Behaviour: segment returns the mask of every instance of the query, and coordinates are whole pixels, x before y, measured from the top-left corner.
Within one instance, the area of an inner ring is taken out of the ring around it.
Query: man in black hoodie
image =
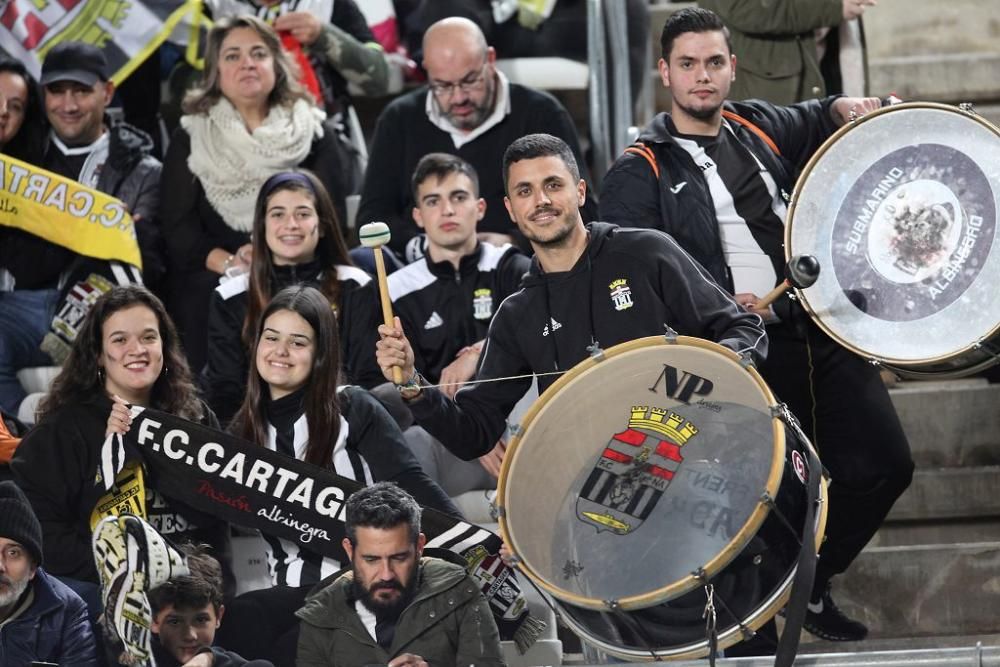
[[[586,199],[586,183],[582,180],[571,150],[563,140],[544,133],[519,138],[506,150],[503,161],[506,189],[505,205],[513,221],[530,242],[536,254],[523,288],[505,299],[494,316],[480,357],[477,380],[505,379],[501,381],[475,383],[459,391],[453,401],[438,390],[427,387],[414,367],[413,351],[397,319],[396,327],[379,326],[378,363],[390,380],[393,366],[400,366],[409,382],[398,387],[418,422],[459,457],[470,460],[491,450],[506,426],[506,416],[531,384],[531,375],[537,373],[540,393],[553,383],[557,375],[588,357],[588,348],[596,344],[604,348],[645,336],[663,334],[665,324],[681,334],[713,340],[757,362],[765,357],[767,343],[760,316],[744,311],[708,274],[667,235],[657,231],[625,229],[602,223],[584,225],[579,209]],[[619,308],[606,286],[619,280],[631,290],[631,307]]]

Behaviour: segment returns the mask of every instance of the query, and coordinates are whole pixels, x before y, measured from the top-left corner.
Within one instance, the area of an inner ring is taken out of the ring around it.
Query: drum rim
[[[917,377],[956,377],[977,372],[998,362],[993,362],[986,365],[973,361],[971,366],[942,372],[928,371],[921,373],[921,369],[938,363],[957,359],[971,351],[977,350],[982,343],[1000,333],[1000,322],[981,337],[978,341],[948,354],[916,359],[908,359],[876,355],[844,339],[822,320],[810,303],[806,290],[795,290],[803,307],[817,326],[835,341],[863,358]],[[886,114],[905,110],[928,109],[957,113],[978,122],[1000,138],[1000,128],[978,114],[951,105],[934,102],[906,102],[877,109],[843,125],[824,141],[805,165],[796,181],[786,215],[784,242],[786,261],[790,261],[794,255],[792,244],[792,235],[799,198],[809,176],[813,171],[816,164],[840,138],[860,125]]]
[[[517,552],[507,526],[506,505],[508,474],[527,431],[543,408],[563,387],[588,370],[614,356],[653,345],[678,345],[705,349],[722,355],[749,373],[762,392],[767,404],[774,409],[778,404],[776,398],[753,365],[745,363],[744,358],[735,352],[716,343],[695,337],[658,335],[639,338],[616,345],[580,362],[561,376],[535,401],[522,419],[516,434],[508,445],[502,464],[498,482],[496,499],[500,535],[507,546],[516,556]],[[543,577],[526,561],[518,560],[518,568],[536,584],[556,598],[578,607],[606,612],[613,604],[623,610],[633,610],[652,606],[677,597],[701,585],[703,581],[693,573],[661,588],[642,594],[611,601],[585,597],[557,587]],[[771,511],[768,504],[758,498],[755,507],[746,521],[723,548],[701,568],[704,578],[710,578],[722,570],[742,549],[757,532]],[[784,421],[773,410],[771,419],[773,437],[771,466],[764,491],[772,498],[777,496],[785,466],[786,446]]]

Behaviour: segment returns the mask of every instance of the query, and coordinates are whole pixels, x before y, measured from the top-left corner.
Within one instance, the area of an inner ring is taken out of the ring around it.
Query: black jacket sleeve
[[[342,363],[348,382],[369,389],[386,381],[377,363],[375,355],[375,345],[378,338],[377,328],[380,323],[379,298],[376,292],[376,284],[374,280],[365,285],[348,290],[346,288],[342,294],[341,316],[339,324],[339,332],[341,336]]]
[[[396,423],[378,400],[362,389],[352,387],[342,391],[347,403],[344,412],[350,427],[347,444],[359,452],[368,464],[376,481],[392,481],[408,492],[422,505],[461,518],[461,513],[442,489],[422,469],[419,463],[407,446],[403,435]]]
[[[837,128],[830,114],[830,106],[840,96],[831,96],[823,99],[803,101],[789,106],[780,106],[757,100],[728,105],[737,113],[755,124],[771,137],[781,152],[782,158],[792,164],[797,169],[801,169],[808,161],[822,144]]]
[[[754,363],[761,363],[766,357],[768,343],[762,319],[739,306],[726,291],[717,284],[703,267],[697,262],[668,234],[661,232],[652,232],[663,246],[656,254],[658,260],[649,271],[658,271],[659,290],[673,317],[668,321],[679,333],[715,341],[739,354],[747,354]]]
[[[489,452],[505,432],[507,416],[531,385],[531,367],[521,356],[505,348],[498,340],[516,340],[516,336],[505,323],[509,318],[516,327],[516,317],[512,317],[511,309],[507,303],[499,309],[492,322],[479,361],[476,379],[525,377],[495,382],[484,382],[467,385],[458,391],[453,402],[436,389],[424,389],[420,397],[408,403],[416,421],[453,453],[464,460],[472,460]]]
[[[524,277],[529,271],[531,264],[531,259],[522,253],[516,248],[510,248],[502,258],[497,268],[498,278],[498,287],[501,300],[520,289]]]
[[[180,126],[174,133],[165,157],[160,186],[164,202],[161,208],[160,221],[171,270],[186,273],[204,269],[207,255],[217,245],[208,234],[198,212],[201,189],[199,181],[189,169],[187,163],[191,148],[189,135]]]
[[[244,397],[248,371],[247,351],[243,343],[241,334],[246,309],[236,305],[245,303],[238,295],[227,301],[217,292],[212,292],[208,317],[208,333],[207,364],[205,372],[205,385],[209,404],[221,423],[227,425],[241,405]]]
[[[97,575],[91,551],[91,537],[87,520],[81,520],[81,515],[86,512],[85,485],[93,483],[96,465],[91,455],[101,444],[88,441],[74,420],[63,419],[56,415],[39,424],[26,435],[15,452],[11,467],[14,480],[24,492],[41,524],[43,533],[43,554],[45,570],[52,574],[96,583]]]
[[[406,143],[403,135],[406,130],[400,104],[406,98],[400,98],[386,107],[378,119],[369,153],[369,160],[365,174],[357,218],[358,227],[373,221],[385,222],[391,230],[390,248],[404,258],[406,243],[420,232],[419,228],[414,224],[406,207],[406,192],[411,174],[404,172],[403,161],[398,158],[398,149]]]

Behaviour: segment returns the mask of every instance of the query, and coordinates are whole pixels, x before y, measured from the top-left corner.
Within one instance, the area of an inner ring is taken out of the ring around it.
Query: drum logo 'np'
[[[612,436],[583,486],[577,501],[577,515],[579,519],[594,526],[599,532],[608,530],[620,535],[626,535],[637,529],[651,513],[683,462],[682,447],[699,432],[696,426],[675,413],[655,407],[634,405],[631,409],[627,429]]]
[[[689,403],[692,395],[707,396],[714,390],[714,383],[707,379],[686,371],[680,371],[676,368],[667,364],[663,364],[663,371],[658,376],[653,385],[648,388],[650,392],[657,393],[662,381],[664,393],[668,396],[684,403]]]

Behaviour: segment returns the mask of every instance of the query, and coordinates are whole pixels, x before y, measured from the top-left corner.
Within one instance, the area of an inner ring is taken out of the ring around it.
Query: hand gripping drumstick
[[[391,235],[389,228],[384,222],[372,222],[362,226],[359,231],[359,240],[362,245],[372,249],[374,255],[383,317],[385,325],[389,327],[394,327],[394,319],[387,284],[385,265],[381,247],[389,242]],[[402,369],[398,366],[393,366],[393,383],[400,386],[403,382]]]
[[[785,273],[786,279],[767,294],[754,305],[754,309],[760,309],[768,307],[790,288],[803,289],[807,288],[814,284],[818,278],[820,271],[820,264],[814,255],[796,255],[791,258],[785,267]]]

